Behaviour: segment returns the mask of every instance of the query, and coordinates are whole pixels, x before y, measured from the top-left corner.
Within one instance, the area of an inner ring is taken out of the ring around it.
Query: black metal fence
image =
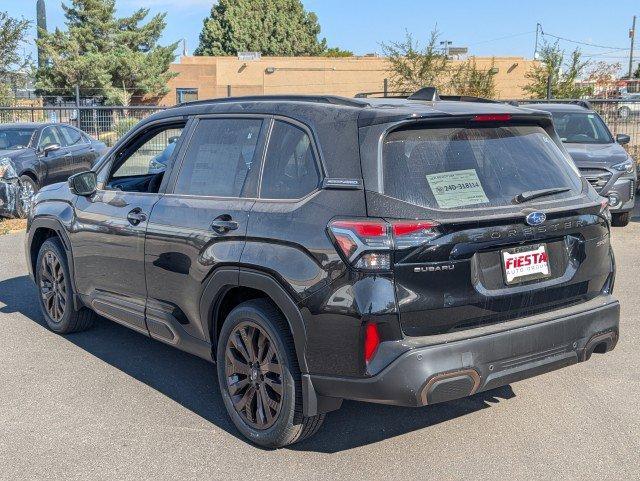
[[[165,109],[165,107],[147,106],[114,107],[104,106],[81,106],[79,107],[0,107],[0,123],[31,122],[57,122],[71,124],[80,128],[93,137],[111,146],[125,133],[138,122],[147,116]],[[640,160],[640,99],[594,99],[588,101],[593,109],[600,114],[614,135],[621,133],[630,135],[631,141],[626,147],[636,160]],[[516,102],[523,104],[545,103],[549,100],[535,100],[523,99]],[[555,102],[568,102],[557,99]]]
[[[141,120],[154,113],[161,111],[165,107],[143,106],[117,107],[96,106],[90,107],[82,106],[80,107],[0,107],[0,123],[35,122],[54,122],[74,125],[109,146],[114,145],[117,140]]]

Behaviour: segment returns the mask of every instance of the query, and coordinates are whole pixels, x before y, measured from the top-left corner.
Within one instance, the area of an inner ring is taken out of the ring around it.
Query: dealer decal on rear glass
[[[452,171],[426,175],[427,181],[440,208],[453,208],[477,204],[488,203],[489,201],[483,189],[475,168],[466,170]]]

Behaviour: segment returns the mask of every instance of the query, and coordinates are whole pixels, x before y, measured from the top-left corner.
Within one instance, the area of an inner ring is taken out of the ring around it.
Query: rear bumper
[[[368,378],[343,378],[311,375],[311,381],[316,392],[323,396],[405,406],[421,406],[458,398],[501,386],[589,359],[593,352],[608,352],[614,348],[618,340],[619,318],[619,302],[610,296],[601,296],[591,301],[560,310],[502,324],[497,332],[495,325],[467,332],[471,337],[418,347],[417,342],[429,343],[433,339],[415,338],[409,342],[413,345],[375,375]]]

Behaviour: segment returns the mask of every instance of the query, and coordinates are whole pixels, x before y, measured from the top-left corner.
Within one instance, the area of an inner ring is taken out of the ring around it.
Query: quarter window
[[[81,132],[73,128],[65,126],[61,126],[60,129],[62,133],[62,137],[64,138],[66,146],[70,146],[82,143],[84,142],[83,137]]]
[[[264,167],[260,197],[267,199],[295,199],[302,198],[316,189],[319,184],[320,177],[310,138],[304,130],[291,124],[276,120],[269,141]]]
[[[257,179],[257,166],[255,161],[258,142],[263,121],[259,119],[204,119],[199,122],[185,154],[182,169],[178,177],[174,193],[179,194],[224,197],[235,197],[248,196],[252,186]]]

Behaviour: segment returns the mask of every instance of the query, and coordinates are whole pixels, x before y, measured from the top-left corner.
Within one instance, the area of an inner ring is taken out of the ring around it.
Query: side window
[[[57,144],[61,146],[65,145],[62,140],[57,129],[51,126],[45,128],[42,132],[39,143],[38,147],[43,148],[49,145],[53,144]]]
[[[257,146],[262,124],[261,119],[239,119],[222,118],[200,120],[185,153],[183,165],[178,177],[174,191],[175,194],[226,197],[239,197],[248,193],[248,188],[257,178],[258,162],[254,161],[257,154]]]
[[[61,126],[59,130],[60,130],[65,141],[65,145],[70,146],[86,142],[85,141],[81,132],[71,127],[65,126]]]
[[[281,121],[275,121],[269,142],[263,171],[261,192],[260,197],[267,199],[296,199],[301,198],[315,190],[319,186],[320,175],[309,136],[303,129]]]
[[[118,155],[123,155],[117,161],[117,165],[116,169],[112,174],[111,178],[116,179],[126,177],[161,173],[166,169],[167,163],[171,156],[181,135],[184,125],[178,125],[173,124],[169,127],[159,128],[147,133],[143,134],[125,147]]]

